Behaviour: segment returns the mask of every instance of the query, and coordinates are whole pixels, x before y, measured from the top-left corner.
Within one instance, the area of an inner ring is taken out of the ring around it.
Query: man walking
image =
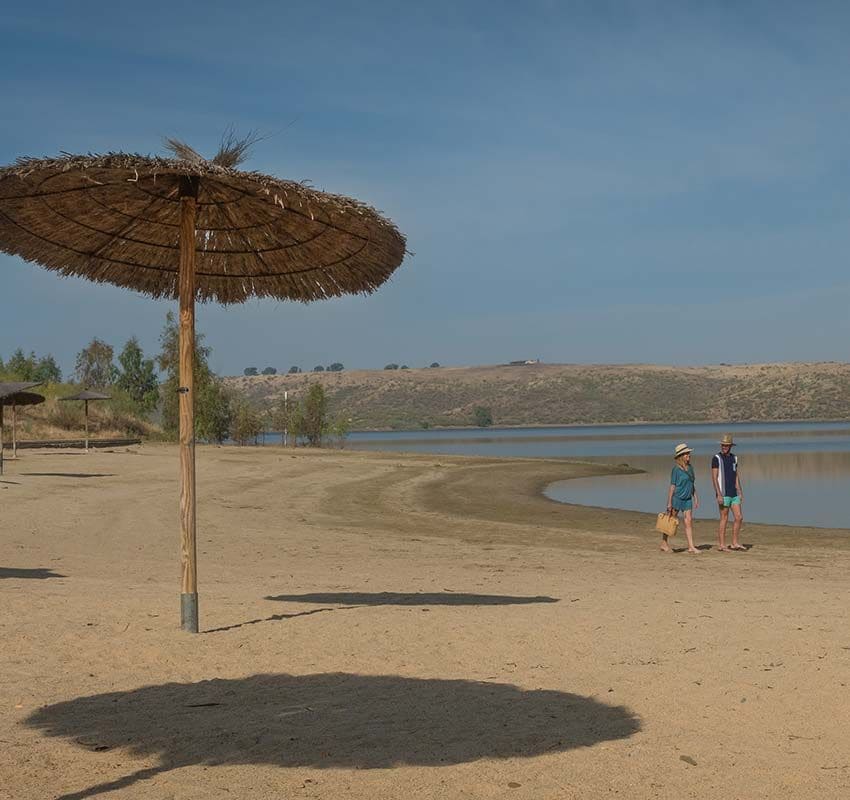
[[[720,551],[735,550],[747,550],[740,542],[740,532],[743,520],[742,508],[743,492],[738,463],[737,456],[731,452],[734,442],[731,434],[724,434],[720,442],[720,451],[713,456],[711,467],[712,480],[720,514],[718,538]],[[732,544],[727,548],[725,543],[727,525],[730,508],[733,514]]]

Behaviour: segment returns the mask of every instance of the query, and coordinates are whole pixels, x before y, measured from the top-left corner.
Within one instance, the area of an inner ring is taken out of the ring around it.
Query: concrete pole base
[[[198,597],[198,593],[181,593],[181,629],[187,632],[195,633],[199,633]]]

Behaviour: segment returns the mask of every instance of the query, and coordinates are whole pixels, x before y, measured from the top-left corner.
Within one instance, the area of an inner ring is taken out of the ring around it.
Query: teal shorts
[[[728,496],[724,496],[722,499],[722,508],[728,508],[735,505],[740,505],[741,501],[740,496],[737,495],[732,497]]]
[[[678,498],[674,496],[671,501],[672,505],[672,508],[681,511],[687,511],[693,509],[693,503],[691,498],[684,500]]]

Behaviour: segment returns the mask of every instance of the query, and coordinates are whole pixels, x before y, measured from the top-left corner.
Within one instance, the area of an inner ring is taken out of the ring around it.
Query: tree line
[[[261,375],[269,376],[274,375],[278,372],[276,368],[268,366],[260,370],[256,367],[244,367],[243,375],[249,377]],[[313,367],[312,372],[320,373],[323,372],[342,372],[345,368],[341,362],[334,362],[326,367],[322,365],[317,365]],[[410,369],[408,365],[391,362],[384,366],[383,370],[406,370]],[[303,372],[300,366],[293,365],[289,369],[287,374],[299,374]],[[430,364],[430,368],[438,368],[442,365],[435,361]]]
[[[311,446],[319,446],[330,437],[341,441],[347,433],[347,422],[330,417],[327,398],[321,386],[312,385],[300,401],[282,402],[271,408],[260,410],[243,397],[227,390],[222,380],[209,367],[211,348],[204,343],[204,333],[197,332],[195,339],[194,376],[195,398],[195,435],[200,440],[221,443],[229,438],[241,444],[256,441],[267,429],[287,430],[293,442],[300,440]],[[148,420],[157,412],[164,432],[170,438],[176,437],[179,423],[179,330],[174,312],[168,311],[159,339],[160,351],[155,357],[146,357],[136,337],[130,337],[116,359],[114,348],[97,336],[76,355],[73,379],[83,387],[119,392],[137,415]],[[19,347],[5,362],[0,357],[0,377],[12,380],[62,383],[62,373],[52,354],[40,357],[33,352],[28,355]]]

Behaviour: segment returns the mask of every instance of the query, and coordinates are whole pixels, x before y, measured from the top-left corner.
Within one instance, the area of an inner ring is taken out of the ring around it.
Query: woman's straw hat
[[[732,434],[724,434],[720,441],[720,445],[725,445],[734,446],[734,442],[733,439]]]
[[[689,447],[686,443],[679,443],[675,448],[673,457],[677,458],[686,454],[693,452],[693,449]]]

